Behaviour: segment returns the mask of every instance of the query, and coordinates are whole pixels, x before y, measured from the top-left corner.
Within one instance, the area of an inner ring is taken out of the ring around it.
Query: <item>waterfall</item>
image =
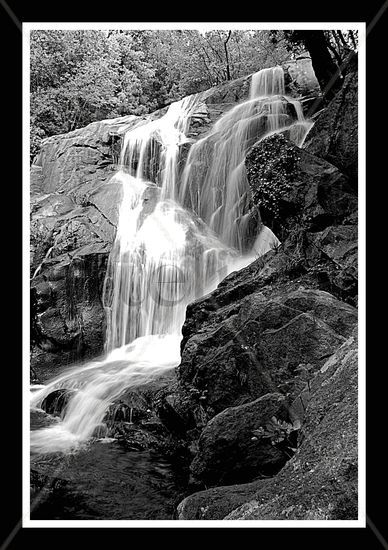
[[[249,188],[244,163],[245,156],[251,146],[271,133],[286,130],[297,144],[301,144],[311,124],[305,120],[299,102],[285,96],[283,69],[277,67],[260,71],[252,76],[250,98],[225,113],[204,137],[192,145],[187,136],[191,118],[203,96],[199,93],[172,104],[162,118],[140,123],[124,136],[120,160],[120,169],[113,179],[122,185],[122,199],[116,236],[109,259],[102,297],[107,319],[107,326],[104,358],[69,369],[32,394],[31,407],[40,408],[46,396],[56,389],[74,390],[60,420],[49,427],[31,432],[31,449],[35,452],[68,451],[77,447],[95,435],[103,423],[108,407],[127,389],[147,382],[165,370],[179,365],[181,332],[187,305],[215,288],[227,274],[246,265],[278,244],[276,236],[257,219],[253,241],[248,243],[248,229],[251,209]],[[191,145],[185,167],[181,170],[182,147]]]

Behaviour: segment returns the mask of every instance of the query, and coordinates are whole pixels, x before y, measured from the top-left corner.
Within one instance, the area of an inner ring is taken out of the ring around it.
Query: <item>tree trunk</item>
[[[349,31],[349,35],[352,41],[353,47],[355,49],[357,49],[357,45],[355,39],[353,31]]]
[[[313,68],[323,94],[325,98],[329,100],[333,98],[336,92],[338,91],[342,84],[340,76],[340,72],[337,67],[330,54],[323,31],[303,31],[303,40],[306,47],[310,54]]]

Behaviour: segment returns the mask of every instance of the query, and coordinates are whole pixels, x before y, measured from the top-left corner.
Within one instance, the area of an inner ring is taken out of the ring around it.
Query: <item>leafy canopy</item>
[[[225,81],[243,76],[269,66],[280,64],[290,57],[290,43],[281,31],[211,31],[204,33],[192,30],[161,31],[53,31],[33,30],[31,34],[30,80],[31,90],[31,156],[37,153],[41,139],[56,134],[64,133],[86,125],[93,121],[130,114],[141,115],[162,107],[186,95],[198,92]]]

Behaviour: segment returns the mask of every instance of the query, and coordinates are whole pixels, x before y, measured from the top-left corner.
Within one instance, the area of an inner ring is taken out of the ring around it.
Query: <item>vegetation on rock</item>
[[[264,223],[270,223],[279,219],[280,211],[279,206],[279,202],[286,192],[290,190],[297,175],[299,156],[297,149],[280,134],[274,134],[266,139],[266,144],[265,148],[257,148],[253,147],[249,154],[249,161],[247,164],[247,174],[249,179],[252,192],[252,200],[254,204],[258,206]]]

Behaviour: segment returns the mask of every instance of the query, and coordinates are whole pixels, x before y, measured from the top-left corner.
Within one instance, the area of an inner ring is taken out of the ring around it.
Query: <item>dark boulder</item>
[[[285,463],[290,458],[292,451],[286,449],[287,441],[292,439],[291,434],[293,428],[289,421],[288,411],[284,404],[285,398],[280,394],[268,394],[252,402],[239,406],[226,409],[213,418],[207,425],[202,433],[198,442],[198,451],[190,469],[194,480],[208,486],[247,481],[254,478],[265,475],[274,475]]]
[[[319,231],[330,225],[338,225],[357,211],[357,200],[348,178],[330,163],[293,144],[283,134],[275,134],[257,143],[247,155],[245,164],[253,201],[260,209],[263,222],[271,227],[283,241],[291,229],[298,225],[306,228],[306,230]]]
[[[173,459],[178,458],[183,461],[182,467],[187,470],[188,464],[187,449],[184,441],[185,427],[181,418],[170,404],[171,400],[171,395],[176,383],[175,369],[166,369],[166,371],[138,386],[128,388],[121,394],[119,399],[111,404],[102,423],[95,432],[95,437],[113,437],[128,450],[156,450]]]
[[[309,254],[311,259],[318,261],[315,272],[315,276],[320,278],[322,289],[326,280],[326,289],[342,299],[354,305],[357,305],[358,283],[358,232],[357,225],[341,225],[339,226],[331,226],[322,231],[308,234],[308,240],[310,244]]]
[[[309,384],[308,389],[303,392],[305,396],[304,416],[298,438],[298,447],[294,456],[277,475],[269,479],[259,480],[246,484],[215,488],[190,495],[178,507],[179,519],[190,520],[196,519],[265,520],[320,520],[357,519],[357,383],[358,377],[357,340],[354,334],[330,357]]]
[[[180,393],[179,400],[192,410],[198,426],[203,427],[208,420],[227,407],[238,406],[269,393],[280,391],[291,398],[299,391],[301,380],[305,381],[306,373],[310,378],[346,338],[357,323],[357,313],[354,307],[339,301],[329,293],[317,290],[280,284],[278,288],[261,286],[261,271],[252,265],[227,277],[214,292],[189,306],[183,331],[181,364],[177,369]]]

